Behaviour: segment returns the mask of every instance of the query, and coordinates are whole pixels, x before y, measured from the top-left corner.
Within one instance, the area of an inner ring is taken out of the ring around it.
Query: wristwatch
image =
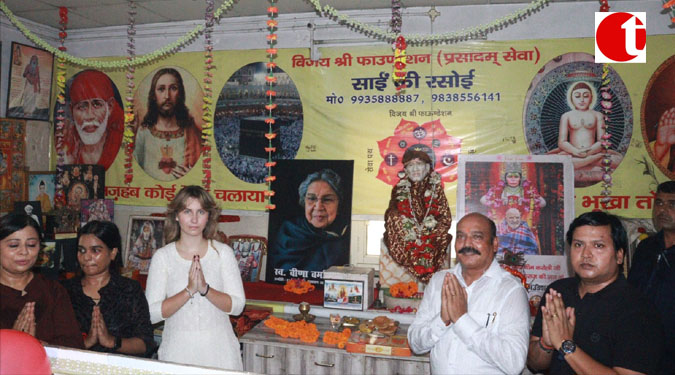
[[[571,354],[575,352],[577,347],[575,343],[573,341],[569,340],[564,340],[561,345],[560,351],[565,355]]]

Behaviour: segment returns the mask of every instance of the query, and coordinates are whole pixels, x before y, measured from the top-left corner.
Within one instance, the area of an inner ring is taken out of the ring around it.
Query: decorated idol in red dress
[[[385,226],[384,243],[391,258],[419,281],[426,283],[437,270],[441,268],[447,259],[447,250],[452,237],[449,233],[452,217],[444,192],[440,174],[430,169],[433,164],[429,155],[423,151],[417,151],[411,148],[404,153],[403,158],[404,172],[392,191],[389,207],[385,213]]]

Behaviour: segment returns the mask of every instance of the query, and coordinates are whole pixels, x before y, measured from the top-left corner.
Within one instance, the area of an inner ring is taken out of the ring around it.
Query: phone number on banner
[[[497,101],[498,103],[501,99],[501,95],[499,91],[494,93],[458,93],[432,94],[432,102],[492,102]]]
[[[365,95],[351,96],[351,104],[389,103],[417,103],[419,99],[419,94],[407,94],[399,95]],[[337,103],[341,103],[339,99]]]

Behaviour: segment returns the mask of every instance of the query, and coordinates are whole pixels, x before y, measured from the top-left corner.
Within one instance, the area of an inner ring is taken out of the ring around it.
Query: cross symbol
[[[435,5],[432,5],[430,9],[427,13],[428,14],[430,18],[432,23],[434,22],[436,17],[440,16],[441,13],[439,12],[435,9]]]

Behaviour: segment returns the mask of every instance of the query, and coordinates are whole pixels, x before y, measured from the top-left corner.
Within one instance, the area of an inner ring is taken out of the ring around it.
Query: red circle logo
[[[646,43],[646,28],[639,18],[629,13],[618,12],[611,14],[602,20],[597,28],[595,37],[598,48],[606,58],[619,62],[625,62],[633,59],[638,56],[630,53],[632,51],[639,51],[644,50]],[[634,38],[627,35],[629,33],[634,33]],[[627,41],[632,44],[635,46],[628,46]]]

